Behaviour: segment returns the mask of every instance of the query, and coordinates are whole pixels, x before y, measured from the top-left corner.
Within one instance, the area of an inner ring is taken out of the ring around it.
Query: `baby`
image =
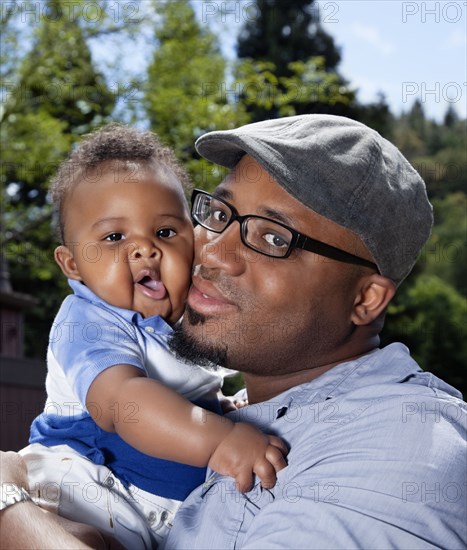
[[[192,489],[204,482],[206,466],[234,478],[241,492],[250,489],[255,472],[265,488],[275,485],[277,471],[284,467],[287,450],[281,439],[263,434],[251,425],[232,422],[221,415],[218,395],[223,379],[222,370],[190,366],[176,360],[166,344],[173,326],[182,316],[189,287],[193,254],[193,229],[182,185],[188,179],[169,148],[163,147],[154,134],[112,124],[84,139],[59,169],[50,189],[58,214],[62,244],[55,250],[55,259],[75,292],[64,300],[52,328],[48,349],[47,400],[44,412],[32,423],[30,445],[21,453],[28,463],[30,487],[39,503],[67,518],[93,525],[132,549],[162,546],[179,505]]]

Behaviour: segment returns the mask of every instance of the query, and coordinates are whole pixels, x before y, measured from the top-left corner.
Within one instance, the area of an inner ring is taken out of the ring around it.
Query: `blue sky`
[[[323,25],[341,47],[343,58],[339,70],[360,90],[359,96],[362,101],[374,100],[378,90],[383,90],[394,113],[398,114],[403,110],[407,110],[416,98],[420,99],[428,115],[439,120],[445,112],[450,101],[460,116],[466,117],[467,93],[467,1],[440,1],[412,2],[393,0],[345,0],[330,2],[322,0],[319,4]]]
[[[378,91],[384,92],[393,113],[398,114],[409,109],[416,97],[422,101],[427,116],[441,121],[450,102],[461,117],[466,117],[467,91],[467,0],[451,1],[349,0],[320,0],[317,4],[322,24],[341,49],[342,59],[339,70],[358,91],[358,98],[363,102],[376,101]],[[194,0],[194,5],[200,18],[206,22],[213,24],[223,6],[225,10],[223,25],[218,22],[215,29],[222,32],[221,44],[226,55],[233,58],[236,32],[243,22],[254,15],[251,1],[232,2]]]

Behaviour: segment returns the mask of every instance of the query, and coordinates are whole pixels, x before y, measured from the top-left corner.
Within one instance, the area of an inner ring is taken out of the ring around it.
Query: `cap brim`
[[[216,135],[222,132],[213,132],[200,137],[195,144],[196,149],[200,155],[211,162],[228,168],[233,169],[243,156],[249,152],[241,139],[235,139],[235,135],[227,137]],[[231,142],[233,139],[238,140],[239,144]]]

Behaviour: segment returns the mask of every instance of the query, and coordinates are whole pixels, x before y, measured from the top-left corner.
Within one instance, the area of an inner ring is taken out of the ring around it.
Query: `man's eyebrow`
[[[291,217],[273,208],[260,206],[258,210],[260,215],[293,227],[293,221]],[[230,190],[220,187],[213,192],[213,196],[217,198],[222,199],[228,202],[233,200],[234,195]],[[254,213],[244,213],[244,215],[250,214],[255,215]]]
[[[215,198],[217,198],[222,199],[226,201],[230,201],[233,200],[233,193],[225,188],[219,187],[217,188],[216,188],[212,194]]]
[[[267,207],[260,207],[259,211],[262,216],[269,218],[289,226],[293,226],[293,222],[292,218],[280,211]]]

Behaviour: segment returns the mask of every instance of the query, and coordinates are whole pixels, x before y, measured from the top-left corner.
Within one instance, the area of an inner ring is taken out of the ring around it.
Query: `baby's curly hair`
[[[111,169],[124,169],[128,167],[128,162],[134,161],[148,164],[153,162],[172,171],[181,183],[186,192],[190,191],[191,184],[187,173],[176,158],[172,149],[162,144],[159,138],[155,133],[148,131],[143,131],[118,123],[111,123],[94,132],[84,136],[80,143],[60,165],[55,176],[51,180],[49,190],[52,201],[58,215],[57,224],[61,241],[64,242],[64,232],[65,220],[64,203],[70,191],[100,165],[104,163],[111,163]]]

